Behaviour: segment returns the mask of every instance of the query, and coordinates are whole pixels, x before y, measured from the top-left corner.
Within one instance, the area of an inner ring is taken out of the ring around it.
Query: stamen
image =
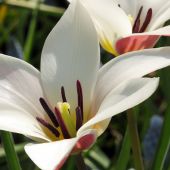
[[[51,120],[55,127],[58,127],[59,125],[56,118],[54,114],[49,107],[46,102],[43,98],[40,98],[39,100],[43,108]]]
[[[70,134],[69,134],[65,124],[63,120],[60,112],[58,108],[56,106],[55,108],[55,112],[57,120],[60,126],[62,132],[65,139],[67,139],[71,138]]]
[[[44,120],[38,117],[36,117],[37,121],[47,128],[50,132],[54,134],[57,138],[61,135],[60,134],[56,128],[55,128],[50,124]]]
[[[137,33],[139,30],[140,23],[140,19],[141,13],[143,9],[143,7],[142,5],[139,11],[133,26],[133,30],[132,28],[133,33]]]
[[[82,113],[80,108],[79,105],[76,109],[76,130],[78,130],[82,125],[83,121],[82,117]]]
[[[63,102],[67,102],[66,95],[65,94],[65,90],[63,86],[61,88],[61,94]]]
[[[140,33],[144,32],[149,24],[151,20],[152,16],[152,9],[150,8],[147,13],[145,20],[139,32]]]
[[[79,80],[77,80],[76,87],[77,85],[77,89],[78,101],[78,106],[80,107],[82,115],[82,120],[83,118],[83,95],[82,88],[81,84]]]
[[[135,24],[135,27],[133,27],[133,33],[138,33],[139,32],[140,24],[140,19],[138,19]]]

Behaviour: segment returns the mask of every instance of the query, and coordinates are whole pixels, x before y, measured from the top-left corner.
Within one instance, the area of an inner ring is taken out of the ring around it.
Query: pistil
[[[56,107],[55,109],[55,113],[59,124],[62,132],[65,139],[67,139],[71,138],[71,137],[69,133],[65,123],[62,117],[60,110]]]
[[[76,113],[71,113],[69,102],[68,104],[67,100],[64,87],[63,85],[61,88],[61,92],[62,102],[58,102],[56,107],[54,108],[54,112],[52,111],[45,100],[41,97],[39,100],[41,105],[51,121],[51,123],[39,117],[36,117],[37,121],[42,125],[45,127],[58,138],[59,136],[68,139],[76,136],[76,131],[82,126],[83,122],[83,92],[81,84],[79,80],[77,80],[76,83],[77,94],[77,98],[78,102],[77,103],[78,105],[75,110],[75,112]],[[74,121],[73,118],[73,116],[74,117]]]

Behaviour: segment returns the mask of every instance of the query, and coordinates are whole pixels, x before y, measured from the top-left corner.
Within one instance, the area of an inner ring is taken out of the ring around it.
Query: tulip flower
[[[144,75],[156,70],[170,65],[170,48],[163,48],[155,50],[146,50],[139,52],[129,53],[114,59],[99,69],[100,61],[98,37],[92,21],[86,10],[79,1],[74,1],[68,8],[60,20],[50,33],[45,42],[42,52],[41,59],[40,72],[31,65],[19,59],[1,54],[0,57],[0,129],[22,134],[35,141],[34,143],[25,145],[25,150],[28,155],[37,166],[44,170],[60,169],[63,164],[70,154],[75,154],[91,147],[99,136],[105,131],[112,116],[113,116],[139,104],[151,96],[158,86],[159,78],[143,78]]]
[[[85,6],[92,18],[99,36],[100,42],[104,49],[113,54],[116,55],[122,54],[127,52],[139,50],[153,47],[161,36],[170,36],[170,26],[163,26],[166,21],[170,19],[170,1],[164,0],[156,0],[158,1],[150,0],[92,0],[80,0],[84,6]],[[68,1],[74,1],[70,0]]]

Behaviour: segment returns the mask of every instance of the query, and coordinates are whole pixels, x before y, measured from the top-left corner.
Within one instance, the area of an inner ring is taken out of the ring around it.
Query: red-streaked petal
[[[62,167],[62,166],[71,153],[74,147],[77,146],[77,141],[80,149],[87,149],[87,147],[90,147],[94,142],[96,141],[91,139],[96,139],[96,131],[94,130],[88,129],[90,130],[85,131],[78,136],[74,138],[62,140],[54,142],[39,144],[30,144],[25,146],[25,150],[28,155],[37,166],[41,169],[50,170],[54,169],[57,170]],[[87,145],[85,141],[88,140],[93,143],[90,143],[91,145]]]
[[[121,39],[116,42],[116,49],[119,54],[128,53],[126,52],[141,50],[154,47],[154,46],[160,37],[159,35],[135,35],[137,36],[132,36],[126,37]]]
[[[84,150],[85,150],[89,148],[93,145],[96,140],[96,135],[92,134],[87,134],[85,135],[78,140],[75,146],[72,151],[72,153],[78,152]]]

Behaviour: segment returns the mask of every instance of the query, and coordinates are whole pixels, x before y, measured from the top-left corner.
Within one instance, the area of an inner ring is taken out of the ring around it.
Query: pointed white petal
[[[11,103],[7,100],[0,99],[0,129],[3,130],[22,134],[26,136],[29,136],[29,138],[34,138],[38,141],[49,141],[48,137],[47,137],[41,129],[40,125],[39,124],[33,116],[25,110],[21,108],[16,106],[16,105]]]
[[[154,9],[153,7],[153,11],[154,13],[152,19],[149,25],[147,30],[152,31],[156,29],[161,27],[166,21],[170,19],[170,1],[164,0],[159,3],[162,5],[158,6],[158,9]]]
[[[79,141],[85,136],[91,135],[95,137],[93,138],[96,139],[96,132],[93,130],[88,130],[80,135],[80,136],[74,138],[62,140],[54,142],[41,144],[30,144],[25,146],[25,150],[28,155],[32,160],[40,169],[45,170],[51,170],[56,169],[56,170],[60,169],[76,145],[79,145]],[[86,142],[88,142],[87,140]],[[93,142],[94,144],[94,141]]]
[[[39,71],[37,70],[29,64],[23,61],[6,55],[0,54],[0,129],[4,130],[8,130],[13,132],[20,133],[31,136],[39,137],[41,133],[40,128],[35,118],[37,116],[43,115],[43,112],[39,103],[39,97],[42,97],[43,95],[40,83],[40,78]]]
[[[115,2],[112,0],[104,0],[106,1],[100,0],[79,0],[85,7],[88,11],[94,23],[99,36],[100,42],[103,48],[113,54],[116,55],[117,53],[114,48],[114,45],[116,41],[118,38],[126,36],[132,33],[132,28],[131,23],[128,17],[124,11],[120,8],[118,7],[119,3]],[[74,1],[72,0],[67,0],[72,3]],[[119,19],[118,19],[114,16],[119,16]]]
[[[154,12],[156,12],[160,10],[168,1],[166,0],[141,0],[137,3],[141,4],[139,5],[142,6],[147,9],[152,8]]]
[[[145,35],[157,35],[170,36],[170,26],[167,26],[160,28],[153,31],[146,32],[138,34],[133,34],[133,36],[138,35],[142,35],[140,36]]]
[[[130,16],[136,17],[138,11],[138,7],[139,3],[138,0],[127,0],[129,1],[125,0],[116,0],[114,1],[118,3],[116,4],[119,4],[121,8],[125,11],[127,15],[132,15]]]
[[[170,49],[169,47],[165,47],[163,48],[151,49],[140,51],[135,52],[127,53],[116,58],[115,58],[103,66],[100,70],[98,76],[97,84],[95,90],[95,97],[94,95],[95,100],[99,103],[101,103],[101,102],[106,95],[113,89],[117,86],[124,81],[128,80],[128,79],[141,77],[150,73],[154,71],[165,67],[170,65]]]
[[[42,111],[41,107],[39,103],[39,98],[44,96],[43,95],[43,94],[40,82],[40,76],[39,71],[29,64],[21,60],[8,56],[1,54],[0,55],[0,98],[5,99],[6,99],[10,102],[26,110],[31,114],[34,115],[37,113],[38,115],[42,115]]]
[[[122,9],[118,7],[118,4],[113,2],[112,0],[104,0],[106,1],[100,0],[81,0],[81,1],[89,12],[95,24],[96,29],[98,33],[100,40],[102,46],[111,52],[111,48],[113,48],[116,40],[121,37],[124,37],[132,33],[132,28],[131,23],[128,17]],[[114,16],[119,16],[119,20],[118,18]]]
[[[73,138],[71,139],[63,140],[54,142],[39,144],[30,144],[25,146],[25,150],[28,155],[31,159],[40,169],[45,170],[50,170],[59,169],[63,164],[68,157],[71,151],[75,145],[78,140],[78,138]]]
[[[99,52],[99,46],[97,36],[97,34],[90,18],[86,11],[82,5],[76,1],[70,4],[70,5],[61,19],[57,24],[49,35],[45,43],[42,54],[41,63],[41,73],[44,90],[49,100],[54,108],[59,100],[61,101],[61,95],[60,91],[62,86],[64,86],[66,92],[66,96],[68,101],[71,105],[71,110],[74,110],[77,104],[76,80],[80,80],[83,88],[84,96],[84,103],[86,111],[89,107],[89,104],[91,100],[91,95],[97,75],[97,71],[99,67],[99,59],[100,61]]]
[[[159,80],[158,78],[136,78],[138,79],[134,79],[128,80],[126,81],[116,88],[114,89],[106,96],[102,102],[96,115],[79,129],[79,132],[84,131],[86,128],[93,127],[99,130],[99,136],[105,129],[107,124],[100,124],[101,121],[106,120],[117,114],[122,112],[139,104],[151,96],[158,86]]]

